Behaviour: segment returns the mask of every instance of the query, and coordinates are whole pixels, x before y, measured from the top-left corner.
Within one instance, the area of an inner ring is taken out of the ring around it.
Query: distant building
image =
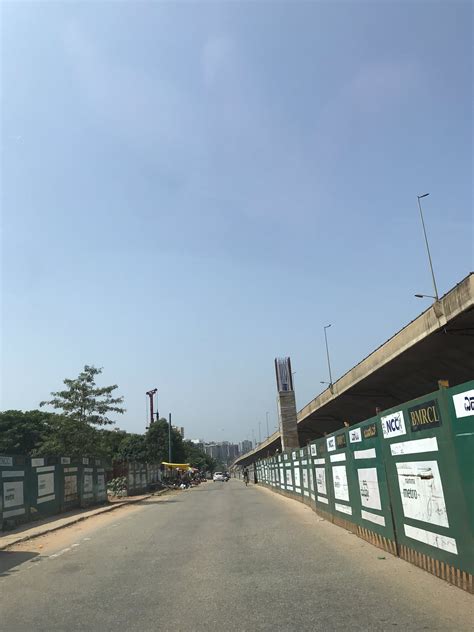
[[[231,443],[227,441],[221,442],[211,442],[203,444],[205,453],[224,465],[229,465],[240,455],[239,445]]]
[[[244,454],[253,449],[252,441],[248,440],[244,440],[241,444],[241,453]]]
[[[204,451],[204,447],[205,443],[203,439],[191,439],[190,442],[194,444],[196,448],[200,449],[200,450]]]

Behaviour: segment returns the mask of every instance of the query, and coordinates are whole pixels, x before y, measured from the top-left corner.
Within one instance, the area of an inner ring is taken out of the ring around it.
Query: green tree
[[[47,422],[55,414],[37,410],[23,412],[18,410],[7,410],[0,413],[0,453],[12,455],[30,455],[42,440],[47,430]]]
[[[115,428],[111,430],[103,428],[98,431],[100,438],[100,443],[104,454],[108,461],[120,460],[119,451],[122,441],[130,435],[126,431]]]
[[[121,405],[124,397],[113,397],[112,392],[119,387],[115,385],[103,387],[96,387],[95,377],[102,373],[102,368],[97,368],[93,366],[85,365],[83,370],[76,379],[65,379],[63,382],[67,388],[61,391],[51,393],[52,399],[48,401],[41,401],[40,406],[48,405],[61,410],[64,416],[86,424],[101,426],[114,423],[107,415],[112,412],[122,414],[126,411]]]
[[[183,446],[185,455],[184,460],[185,462],[189,462],[192,467],[195,467],[203,471],[208,471],[212,473],[214,472],[217,466],[217,461],[203,451],[190,441],[184,441]]]
[[[33,456],[66,456],[77,458],[85,456],[106,458],[107,454],[100,440],[101,438],[98,430],[88,424],[70,417],[58,415],[52,415],[48,421],[42,439],[33,452]]]
[[[145,435],[127,433],[121,442],[116,453],[116,458],[119,460],[143,463],[149,461],[148,447]]]
[[[148,461],[155,462],[168,461],[168,444],[169,428],[168,421],[163,418],[151,424],[145,436],[148,449]],[[172,458],[173,462],[178,463],[185,462],[185,454],[182,437],[179,431],[172,427],[171,434],[171,438]]]

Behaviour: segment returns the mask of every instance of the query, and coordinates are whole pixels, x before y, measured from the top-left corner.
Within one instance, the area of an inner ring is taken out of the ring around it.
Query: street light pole
[[[261,442],[261,423],[260,419],[258,423],[259,425],[259,445]]]
[[[267,439],[269,436],[269,412],[266,412],[266,421],[267,435]]]
[[[168,438],[169,445],[168,456],[168,460],[170,464],[172,461],[172,456],[171,439],[172,435],[171,430],[171,421],[172,417],[170,412],[169,415],[169,419]]]
[[[420,214],[423,230],[426,245],[432,277],[434,289],[434,292],[437,302],[439,299],[439,297],[435,277],[432,262],[429,246],[425,225],[423,215],[421,203],[421,199],[428,196],[429,193],[417,196]]]
[[[330,388],[332,391],[332,387],[333,383],[331,370],[329,352],[328,347],[327,334],[326,330],[330,327],[331,327],[331,324],[324,326],[325,343],[326,345],[327,358],[328,366],[330,381]]]

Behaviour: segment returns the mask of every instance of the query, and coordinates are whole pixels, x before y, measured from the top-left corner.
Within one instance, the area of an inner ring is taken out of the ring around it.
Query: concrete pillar
[[[275,365],[278,395],[278,403],[279,425],[281,436],[282,450],[294,449],[299,447],[299,442],[297,426],[297,416],[295,396],[292,377],[290,358],[275,358]]]
[[[294,449],[299,447],[299,441],[297,427],[297,415],[295,397],[294,391],[279,392],[278,399],[279,424],[281,436],[282,450]]]

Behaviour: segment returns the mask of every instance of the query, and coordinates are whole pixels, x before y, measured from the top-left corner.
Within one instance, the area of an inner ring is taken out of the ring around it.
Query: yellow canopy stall
[[[162,464],[166,467],[173,469],[184,469],[186,470],[191,469],[189,463],[186,463],[182,464],[176,463],[162,462]]]

